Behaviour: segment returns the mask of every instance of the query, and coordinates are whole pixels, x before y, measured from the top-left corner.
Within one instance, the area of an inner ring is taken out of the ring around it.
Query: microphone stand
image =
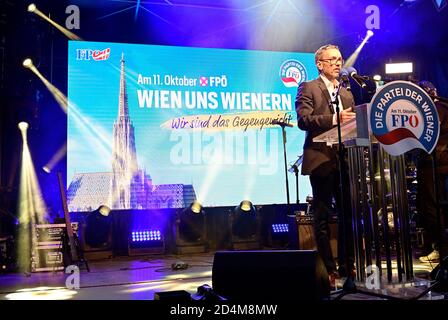
[[[299,186],[298,171],[298,167],[297,165],[293,165],[295,166],[293,167],[296,180],[296,204],[299,204],[300,203],[299,198]]]
[[[283,146],[284,162],[285,182],[286,187],[287,203],[289,208],[290,202],[289,186],[288,175],[287,161],[286,150],[286,141],[287,143],[285,127],[287,126],[291,126],[292,128],[292,125],[286,123],[281,121],[273,120],[271,124],[275,124],[280,126],[282,129],[282,138]]]
[[[402,300],[399,298],[385,295],[373,292],[361,290],[357,288],[354,280],[351,275],[351,270],[348,269],[348,245],[346,239],[345,211],[343,181],[345,165],[344,162],[344,146],[342,141],[339,100],[339,93],[342,86],[343,80],[342,83],[339,85],[334,98],[330,103],[335,105],[335,110],[337,117],[338,146],[338,154],[339,178],[340,200],[340,207],[341,213],[339,214],[340,220],[338,223],[342,223],[342,228],[344,240],[345,258],[344,264],[347,274],[347,278],[343,285],[342,289],[334,292],[331,294],[339,294],[333,300],[339,300],[347,294],[362,293],[367,295],[394,300]]]
[[[296,204],[300,204],[299,195],[299,177],[298,179],[299,171],[299,167],[301,164],[303,160],[303,155],[300,155],[296,161],[291,165],[290,164],[290,169],[287,170],[295,174],[296,184]]]
[[[283,123],[277,123],[282,127],[283,145],[284,161],[285,181],[287,198],[288,212],[288,216],[289,214],[290,198],[289,189],[289,185],[287,169],[287,164],[286,145],[287,140],[286,137],[286,133],[285,126],[287,126]]]
[[[344,240],[345,259],[344,263],[345,269],[349,279],[350,277],[351,270],[348,269],[348,258],[347,254],[348,252],[348,248],[347,241],[345,241],[346,234],[345,215],[344,192],[343,185],[343,181],[344,173],[343,175],[344,163],[344,152],[342,140],[341,126],[340,117],[340,111],[339,102],[340,90],[344,82],[342,81],[339,86],[333,99],[330,103],[335,105],[335,109],[337,120],[338,144],[338,149],[339,157],[338,161],[339,173],[339,179],[340,201],[340,210],[341,210],[339,223],[342,223],[342,228]]]
[[[276,122],[278,121],[272,123],[281,126],[282,130],[283,151],[284,159],[285,184],[286,188],[287,202],[287,209],[286,211],[288,224],[289,234],[289,241],[288,248],[292,250],[294,249],[298,249],[298,237],[297,222],[295,216],[291,214],[290,209],[290,199],[289,188],[288,171],[287,166],[286,143],[287,141],[286,136],[286,132],[285,128],[287,124],[283,122]]]
[[[348,260],[348,245],[346,239],[345,240],[346,235],[345,212],[343,180],[345,171],[344,154],[344,146],[342,140],[339,101],[339,93],[343,82],[342,80],[331,103],[335,105],[335,110],[337,117],[338,146],[338,152],[339,160],[338,158],[339,174],[340,202],[340,207],[341,213],[339,216],[341,220],[337,222],[342,224],[342,229],[344,240],[345,259],[344,263],[347,274],[347,278],[343,285],[342,289],[334,292],[331,294],[339,294],[333,300],[339,300],[347,294],[362,293],[367,295],[394,300],[403,300],[396,297],[390,296],[368,291],[361,290],[357,288],[354,280],[351,275],[351,270],[347,269],[349,265]]]

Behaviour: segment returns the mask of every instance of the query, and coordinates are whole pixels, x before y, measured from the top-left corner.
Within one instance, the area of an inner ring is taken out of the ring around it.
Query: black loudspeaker
[[[329,298],[330,292],[330,286],[327,271],[317,251],[311,250],[277,250],[273,251],[230,251],[216,252],[214,257],[212,273],[212,287],[217,294],[231,300],[251,300],[255,299],[288,300],[320,300]]]

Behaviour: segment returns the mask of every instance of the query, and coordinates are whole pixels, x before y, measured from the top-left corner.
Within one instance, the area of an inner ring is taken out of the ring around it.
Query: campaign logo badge
[[[77,49],[76,52],[76,59],[79,60],[89,60],[94,59],[92,60],[99,61],[108,60],[110,56],[110,48],[107,48],[103,50],[82,49]]]
[[[95,61],[98,61],[105,60],[109,59],[110,53],[110,48],[107,48],[103,50],[94,50],[92,56]]]
[[[382,87],[375,95],[372,100],[370,108],[369,117],[370,126],[373,134],[383,147],[385,151],[394,156],[400,155],[415,148],[423,149],[428,153],[432,152],[437,143],[440,131],[439,120],[437,110],[433,101],[425,91],[418,86],[406,81],[394,81]]]
[[[299,87],[300,83],[307,80],[307,73],[305,68],[303,64],[296,60],[290,59],[283,62],[280,68],[280,77],[283,83],[287,87]]]

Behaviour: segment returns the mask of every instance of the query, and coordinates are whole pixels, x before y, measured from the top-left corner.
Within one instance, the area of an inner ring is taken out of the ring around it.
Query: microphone
[[[348,77],[349,73],[347,69],[346,68],[342,68],[340,72],[340,79],[342,83],[343,83],[347,91],[351,91],[351,89],[350,82]]]
[[[288,126],[286,127],[293,127],[293,125],[292,124],[277,120],[278,119],[273,119],[275,120],[272,120],[271,124],[276,125],[278,125],[282,127]]]
[[[354,67],[350,67],[346,69],[349,73],[350,77],[352,77],[359,86],[364,89],[367,87],[367,83],[366,85],[365,80],[363,76],[358,75],[356,69],[352,68]]]

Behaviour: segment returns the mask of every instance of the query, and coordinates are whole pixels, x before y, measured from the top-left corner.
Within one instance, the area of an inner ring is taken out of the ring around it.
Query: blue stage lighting
[[[160,230],[147,230],[143,231],[132,231],[131,234],[131,238],[132,242],[139,242],[158,241],[162,241],[162,235]]]
[[[128,254],[132,256],[134,255],[153,254],[163,254],[165,251],[165,246],[163,236],[161,230],[135,230],[130,233],[129,240]]]
[[[274,233],[288,233],[289,231],[289,229],[288,224],[272,224],[272,229]]]

